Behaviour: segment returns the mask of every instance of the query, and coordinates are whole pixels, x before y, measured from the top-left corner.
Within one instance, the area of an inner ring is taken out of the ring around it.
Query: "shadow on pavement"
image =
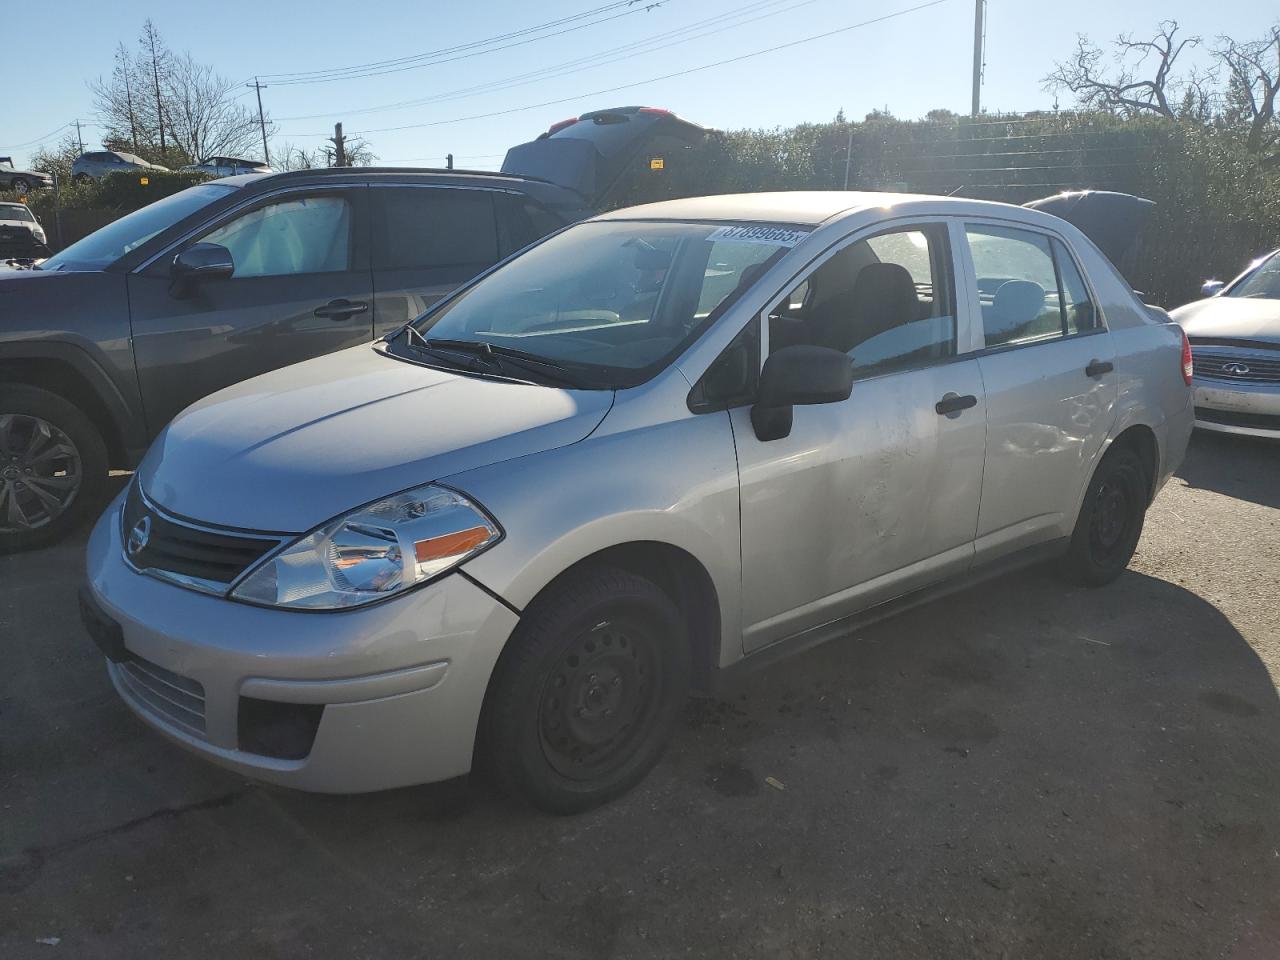
[[[66,954],[120,959],[166,948],[187,957],[410,956],[426,948],[456,957],[793,956],[1275,957],[1280,954],[1280,806],[1280,703],[1265,667],[1228,620],[1198,595],[1134,572],[1104,590],[1067,589],[1045,572],[1029,572],[941,601],[752,675],[730,699],[692,701],[671,752],[638,790],[603,809],[565,820],[541,816],[462,781],[360,797],[321,797],[253,785],[173,748],[146,729],[113,697],[97,656],[74,622],[73,583],[56,575],[78,564],[78,545],[37,557],[32,588],[4,594],[0,614],[11,668],[0,681],[0,956],[46,956],[36,938],[58,936]],[[0,557],[0,579],[18,570]]]
[[[1176,474],[1192,487],[1210,490],[1233,498],[1250,501],[1267,507],[1280,508],[1280,440],[1221,434],[1198,430],[1193,434],[1186,458]]]

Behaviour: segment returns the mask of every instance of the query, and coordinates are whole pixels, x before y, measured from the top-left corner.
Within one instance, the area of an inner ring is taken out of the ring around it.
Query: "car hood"
[[[1219,339],[1247,340],[1280,345],[1280,300],[1259,298],[1213,297],[1188,304],[1171,311],[1172,318],[1180,324],[1192,340]]]
[[[350,509],[387,495],[460,472],[573,443],[588,436],[608,413],[614,395],[607,391],[574,391],[465,376],[394,360],[365,345],[279,370],[220,391],[186,409],[157,438],[138,471],[143,488],[154,503],[173,513],[207,523],[253,530],[303,533]]]

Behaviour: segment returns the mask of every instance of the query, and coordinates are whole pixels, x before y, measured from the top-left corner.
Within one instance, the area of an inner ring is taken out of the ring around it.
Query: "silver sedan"
[[[1173,310],[1172,315],[1188,334],[1194,352],[1195,426],[1206,430],[1280,439],[1280,249],[1254,261],[1244,273],[1209,297]]]
[[[458,776],[480,763],[504,786],[549,811],[572,812],[603,802],[640,782],[672,736],[686,693],[820,642],[848,636],[860,623],[1014,565],[1058,556],[1073,581],[1099,586],[1119,577],[1134,553],[1149,501],[1181,460],[1191,431],[1190,346],[1166,314],[1146,308],[1078,228],[1039,211],[967,200],[837,192],[706,197],[616,211],[564,229],[505,262],[380,341],[266,374],[190,406],[156,440],[132,483],[100,520],[89,542],[84,615],[122,699],[158,731],[213,761],[268,781],[319,791],[361,792]]]

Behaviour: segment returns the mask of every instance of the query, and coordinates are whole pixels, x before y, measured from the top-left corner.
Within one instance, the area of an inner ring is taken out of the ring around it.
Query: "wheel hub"
[[[1125,529],[1128,512],[1128,501],[1124,490],[1118,483],[1104,483],[1098,491],[1094,517],[1094,527],[1098,544],[1104,551],[1115,547],[1122,537]]]
[[[81,486],[82,471],[79,453],[67,434],[52,423],[31,415],[0,413],[0,530],[23,530],[46,526],[70,507]]]
[[[654,698],[652,651],[646,642],[617,624],[602,624],[571,643],[551,674],[541,699],[539,714],[539,734],[547,760],[563,775],[579,779],[593,774],[625,752]]]

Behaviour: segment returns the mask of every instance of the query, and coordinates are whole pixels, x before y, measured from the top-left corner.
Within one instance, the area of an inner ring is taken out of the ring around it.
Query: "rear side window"
[[[491,191],[426,187],[406,188],[377,188],[372,191],[375,201],[373,249],[376,269],[391,270],[465,266],[480,269],[498,261],[498,241],[493,196]]]
[[[976,274],[986,347],[1020,345],[1052,340],[1093,330],[1097,325],[1097,312],[1078,269],[1062,244],[1040,233],[996,226],[967,225],[966,232]]]

